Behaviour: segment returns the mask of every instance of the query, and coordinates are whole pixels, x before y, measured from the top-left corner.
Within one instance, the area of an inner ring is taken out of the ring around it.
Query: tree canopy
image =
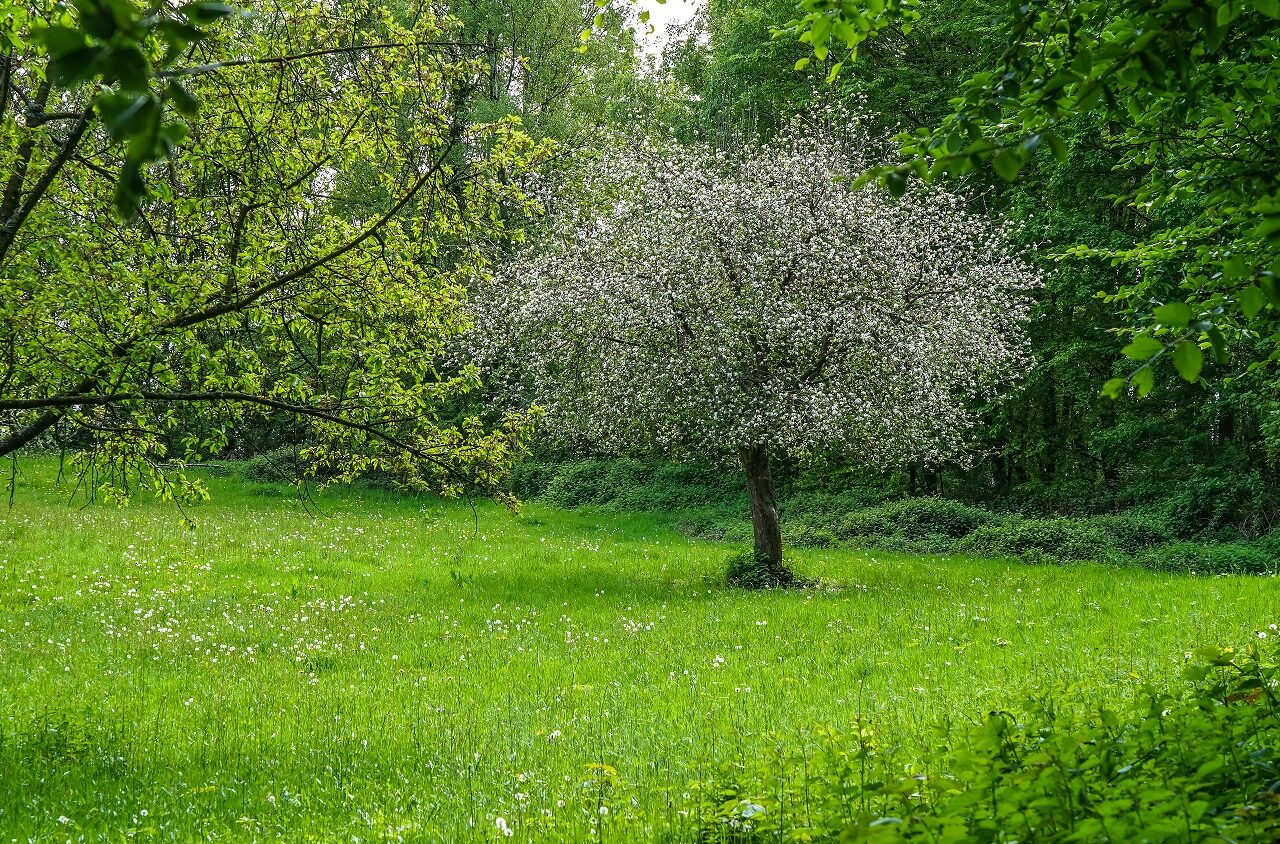
[[[116,186],[135,164],[131,146],[113,138],[110,109],[92,84],[48,72],[51,54],[34,41],[6,64],[2,159],[4,238],[0,243],[0,456],[46,435],[76,444],[94,466],[112,470],[104,488],[122,495],[131,476],[170,494],[164,460],[205,458],[225,448],[247,416],[263,412],[295,417],[312,431],[312,466],[346,479],[376,468],[411,483],[454,489],[471,482],[492,490],[527,428],[515,415],[488,428],[476,418],[445,418],[444,402],[477,386],[474,367],[446,367],[440,357],[447,339],[465,328],[464,283],[481,273],[506,233],[502,208],[525,206],[516,177],[545,153],[510,120],[473,124],[463,109],[485,66],[483,54],[452,38],[455,22],[420,8],[408,25],[374,2],[346,3],[339,9],[297,0],[228,22],[190,47],[186,87],[200,103],[166,161],[148,166],[151,187],[130,218],[112,213]]]
[[[852,189],[847,183],[874,160],[876,146],[840,113],[824,116],[845,130],[816,132],[798,124],[773,141],[726,154],[704,147],[646,142],[615,144],[579,171],[572,195],[555,197],[548,229],[479,292],[476,340],[524,403],[538,403],[553,434],[616,450],[636,449],[741,461],[755,484],[767,485],[768,453],[804,456],[834,445],[879,468],[913,460],[935,461],[956,455],[973,420],[969,402],[1007,384],[1026,368],[1024,323],[1037,276],[1008,250],[1006,231],[967,210],[963,198],[936,190],[914,191],[895,202],[877,188]],[[757,550],[780,566],[780,547],[760,534],[776,530],[776,514],[757,522]]]
[[[1280,6],[1273,0],[1126,0],[1122,2],[1013,1],[1007,5],[1000,33],[1004,46],[993,66],[981,69],[964,82],[952,112],[935,125],[901,137],[907,161],[874,170],[892,191],[902,192],[912,175],[928,178],[963,176],[986,162],[1003,178],[1013,180],[1038,149],[1048,150],[1061,161],[1069,154],[1063,134],[1073,119],[1092,114],[1107,144],[1121,153],[1117,164],[1138,177],[1116,197],[1158,221],[1142,239],[1114,249],[1081,248],[1077,253],[1100,255],[1133,270],[1134,279],[1108,293],[1139,317],[1135,335],[1123,352],[1140,365],[1127,377],[1107,381],[1104,392],[1116,396],[1129,384],[1142,396],[1155,384],[1154,361],[1167,355],[1182,378],[1197,382],[1204,369],[1205,350],[1225,362],[1230,338],[1253,366],[1273,368],[1270,354],[1256,355],[1250,341],[1259,336],[1276,337],[1274,310],[1280,303],[1280,141],[1274,115],[1280,104]],[[908,33],[924,5],[914,1],[800,0],[803,14],[778,31],[812,44],[816,58],[826,60],[837,45],[849,54],[830,66],[832,79],[866,40],[893,29]]]

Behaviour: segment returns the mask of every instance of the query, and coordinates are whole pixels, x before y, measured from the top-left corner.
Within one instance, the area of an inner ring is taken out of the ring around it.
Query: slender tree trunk
[[[740,457],[745,473],[754,534],[754,549],[757,562],[766,569],[771,579],[779,586],[793,583],[794,577],[783,561],[780,525],[766,447],[754,446],[740,450]]]

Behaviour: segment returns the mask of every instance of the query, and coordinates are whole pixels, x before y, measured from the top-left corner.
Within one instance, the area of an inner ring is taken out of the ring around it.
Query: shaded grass
[[[972,718],[1032,686],[1072,684],[1115,702],[1139,684],[1175,675],[1183,652],[1205,642],[1237,642],[1280,617],[1280,591],[1272,578],[1193,578],[1095,566],[1039,567],[976,559],[810,550],[795,552],[795,567],[830,588],[750,595],[719,586],[728,546],[683,538],[661,514],[568,512],[530,505],[519,518],[486,502],[474,513],[464,504],[357,489],[326,493],[315,518],[278,487],[210,477],[216,500],[196,510],[197,528],[186,531],[172,508],[140,503],[127,510],[69,505],[43,466],[22,479],[14,508],[0,516],[0,830],[4,838],[156,839],[498,840],[497,816],[516,830],[512,840],[689,840],[687,785],[719,762],[756,755],[764,733],[806,737],[817,723],[848,729],[859,716],[872,719],[886,739],[912,748],[939,718]]]

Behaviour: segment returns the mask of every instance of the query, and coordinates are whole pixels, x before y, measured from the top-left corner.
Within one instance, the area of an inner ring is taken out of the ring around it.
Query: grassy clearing
[[[45,466],[23,478],[13,507],[0,521],[0,840],[150,839],[504,840],[499,817],[519,840],[687,840],[686,787],[712,764],[756,755],[769,731],[804,740],[818,723],[844,727],[868,717],[886,739],[911,747],[937,719],[973,717],[1032,686],[1085,685],[1114,703],[1141,682],[1173,676],[1185,650],[1203,643],[1240,641],[1280,617],[1280,588],[1274,578],[1192,578],[1089,566],[1037,567],[985,560],[807,550],[794,555],[800,572],[831,587],[791,594],[741,594],[718,586],[727,546],[683,538],[656,515],[588,514],[529,506],[518,519],[489,504],[478,506],[352,490],[327,494],[315,519],[283,488],[213,478],[215,502],[198,510],[196,530],[186,531],[170,507],[140,503],[127,510],[69,505]]]

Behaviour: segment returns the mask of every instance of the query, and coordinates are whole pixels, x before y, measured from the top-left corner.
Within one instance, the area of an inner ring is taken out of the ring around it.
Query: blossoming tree
[[[479,340],[492,368],[522,401],[542,405],[553,433],[613,451],[638,450],[739,462],[745,474],[758,564],[767,583],[782,585],[794,580],[785,563],[770,466],[771,455],[804,457],[818,449],[840,448],[875,466],[948,457],[961,449],[974,398],[988,396],[1027,366],[1024,324],[1036,275],[1009,252],[1003,229],[972,213],[962,197],[936,190],[913,192],[896,201],[876,187],[854,189],[849,180],[869,165],[867,144],[807,129],[727,154],[703,148],[647,143],[614,146],[578,170],[572,200],[552,197],[545,230],[475,300]]]

